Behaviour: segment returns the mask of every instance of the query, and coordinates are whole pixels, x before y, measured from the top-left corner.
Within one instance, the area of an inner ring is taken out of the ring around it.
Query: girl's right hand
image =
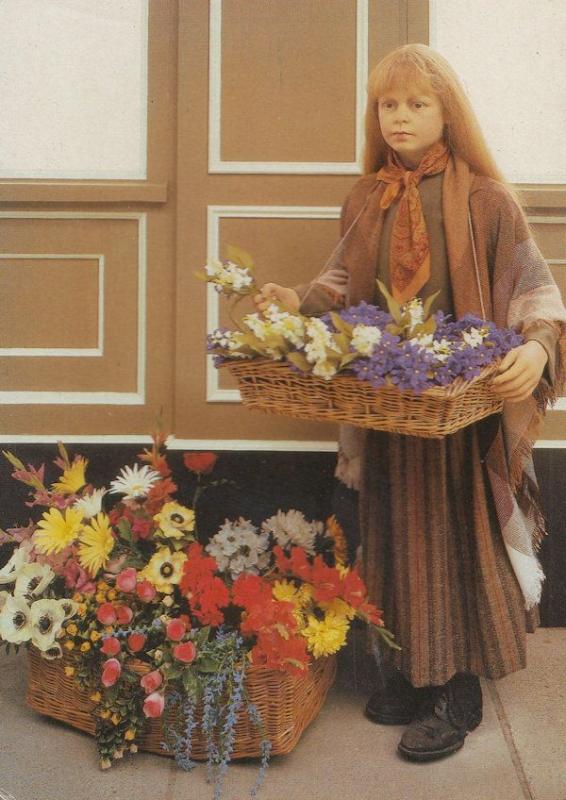
[[[259,311],[264,311],[273,301],[278,301],[285,306],[291,311],[298,311],[301,302],[299,296],[295,290],[291,288],[282,286],[275,283],[266,283],[260,289],[259,293],[253,296],[253,301]]]

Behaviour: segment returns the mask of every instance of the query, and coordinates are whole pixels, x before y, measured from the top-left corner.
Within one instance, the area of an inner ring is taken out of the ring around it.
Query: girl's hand
[[[278,301],[284,305],[291,311],[298,311],[300,304],[300,299],[296,291],[291,288],[281,286],[275,283],[266,283],[260,288],[260,292],[253,297],[254,304],[258,310],[263,311],[274,301]]]
[[[536,340],[531,340],[507,353],[500,364],[499,373],[493,380],[491,385],[496,394],[501,398],[509,402],[519,402],[529,397],[538,385],[548,359],[546,351],[542,345]]]

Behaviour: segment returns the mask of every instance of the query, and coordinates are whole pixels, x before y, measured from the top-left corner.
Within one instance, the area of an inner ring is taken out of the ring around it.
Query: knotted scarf
[[[390,256],[390,274],[392,294],[398,302],[403,303],[415,296],[430,278],[430,248],[418,185],[424,175],[433,175],[443,171],[448,161],[450,154],[446,145],[441,139],[429,148],[415,170],[407,169],[395,151],[389,148],[387,164],[377,172],[377,179],[388,184],[381,198],[380,208],[386,210],[402,192],[391,235]]]

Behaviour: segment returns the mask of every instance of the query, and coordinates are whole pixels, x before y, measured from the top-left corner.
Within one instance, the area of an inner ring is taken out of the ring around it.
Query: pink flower
[[[173,655],[176,659],[185,663],[191,663],[195,659],[196,655],[196,648],[193,642],[189,641],[181,644],[176,645],[173,649]]]
[[[115,658],[111,658],[104,661],[101,679],[102,684],[107,688],[113,686],[121,675],[121,663]]]
[[[136,517],[132,524],[132,532],[136,538],[145,539],[149,538],[153,530],[154,526],[152,519],[144,519]]]
[[[139,598],[144,601],[147,602],[151,601],[156,595],[156,590],[154,586],[147,580],[143,580],[137,584],[136,588],[136,592]]]
[[[172,619],[167,623],[166,628],[166,634],[168,638],[174,641],[180,641],[183,637],[187,629],[186,623],[180,619]]]
[[[145,698],[143,706],[143,711],[146,717],[154,718],[162,715],[164,709],[165,703],[164,695],[158,692],[153,692]]]
[[[111,656],[115,656],[120,652],[121,648],[120,642],[117,638],[110,636],[104,640],[102,645],[101,650],[105,655]]]
[[[70,558],[62,568],[61,573],[64,577],[66,587],[82,593],[90,593],[96,590],[96,586],[87,573],[74,558]],[[52,567],[57,574],[60,571],[53,565]],[[51,561],[47,562],[51,565]]]
[[[118,624],[122,625],[129,624],[133,617],[133,611],[129,606],[123,605],[116,608],[116,617]]]
[[[112,625],[116,621],[117,617],[116,610],[113,605],[113,604],[109,602],[105,602],[99,606],[96,614],[98,621],[105,625]]]
[[[133,592],[136,587],[137,579],[137,572],[135,568],[130,567],[121,571],[116,578],[116,586],[123,592]]]
[[[147,638],[144,634],[140,633],[134,633],[127,637],[127,645],[131,652],[138,652],[143,649],[146,642]]]
[[[161,686],[163,679],[161,672],[158,670],[154,670],[141,677],[140,684],[146,693],[150,693],[153,692]]]

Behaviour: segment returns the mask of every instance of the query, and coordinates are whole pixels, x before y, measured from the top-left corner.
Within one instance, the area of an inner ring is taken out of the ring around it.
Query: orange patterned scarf
[[[419,192],[417,186],[423,175],[433,175],[444,170],[451,154],[445,143],[441,140],[430,147],[421,160],[416,170],[412,171],[406,168],[395,151],[389,148],[387,164],[377,172],[377,179],[389,184],[382,197],[380,205],[382,209],[387,209],[403,190],[391,235],[390,268],[392,294],[398,302],[403,303],[415,296],[430,278],[430,256],[429,241]]]

